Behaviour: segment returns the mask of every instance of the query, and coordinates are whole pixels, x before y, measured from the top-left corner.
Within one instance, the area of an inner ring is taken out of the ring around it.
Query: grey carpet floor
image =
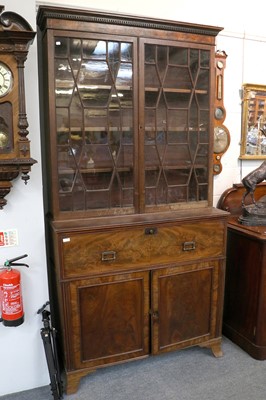
[[[151,357],[141,360],[101,369],[81,379],[78,393],[71,395],[64,395],[64,399],[71,400],[266,400],[266,361],[255,360],[228,339],[223,338],[223,348],[224,356],[220,358],[215,358],[209,349],[195,347],[176,352]],[[54,400],[49,386],[39,388],[6,396],[0,396],[0,400]]]

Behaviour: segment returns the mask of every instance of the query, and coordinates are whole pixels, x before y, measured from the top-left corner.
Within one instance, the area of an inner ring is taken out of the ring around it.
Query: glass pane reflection
[[[150,44],[145,46],[145,156],[145,185],[146,201],[148,205],[154,205],[206,200],[208,196],[208,177],[206,172],[208,163],[208,142],[209,138],[208,125],[210,101],[209,92],[210,58],[210,52],[197,49],[191,49],[174,46],[161,46]]]
[[[124,42],[74,38],[55,38],[55,77],[58,167],[58,171],[60,198],[60,208],[65,211],[85,210],[101,208],[133,207],[133,188],[134,176],[133,153],[133,81],[132,44]]]

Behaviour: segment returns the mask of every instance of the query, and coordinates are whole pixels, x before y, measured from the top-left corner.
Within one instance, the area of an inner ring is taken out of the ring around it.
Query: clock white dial
[[[12,72],[11,71],[5,64],[0,62],[0,97],[2,97],[8,93],[11,90],[13,82]]]
[[[230,137],[228,129],[224,126],[219,126],[214,128],[214,153],[218,154],[220,153],[224,153],[227,149],[230,143]]]

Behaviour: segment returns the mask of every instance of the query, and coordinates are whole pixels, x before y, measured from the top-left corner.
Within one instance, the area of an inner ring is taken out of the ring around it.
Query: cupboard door
[[[71,365],[77,368],[93,367],[105,364],[147,355],[149,350],[149,273],[145,272],[111,276],[77,281],[66,284],[70,297],[69,303],[72,326],[68,331],[69,353]]]
[[[217,301],[218,293],[219,265],[217,261],[196,264],[180,267],[167,268],[155,271],[152,275],[152,351],[154,354],[194,345],[205,341],[214,338],[216,333],[217,317]]]

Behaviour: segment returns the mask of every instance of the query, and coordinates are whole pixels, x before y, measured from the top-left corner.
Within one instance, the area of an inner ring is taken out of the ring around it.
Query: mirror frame
[[[242,112],[241,135],[241,140],[240,159],[266,159],[266,89],[266,85],[263,85],[246,83],[242,85],[241,97],[242,99]],[[262,151],[261,149],[261,140],[259,144],[257,139],[255,145],[250,144],[251,151],[249,153],[247,150],[249,133],[253,132],[253,138],[258,139],[258,131],[261,138],[265,137]],[[265,130],[265,135],[261,130],[263,127]],[[259,102],[262,102],[262,107],[261,105],[259,109]],[[251,107],[253,107],[253,112],[251,112]],[[256,121],[251,121],[254,117]]]

